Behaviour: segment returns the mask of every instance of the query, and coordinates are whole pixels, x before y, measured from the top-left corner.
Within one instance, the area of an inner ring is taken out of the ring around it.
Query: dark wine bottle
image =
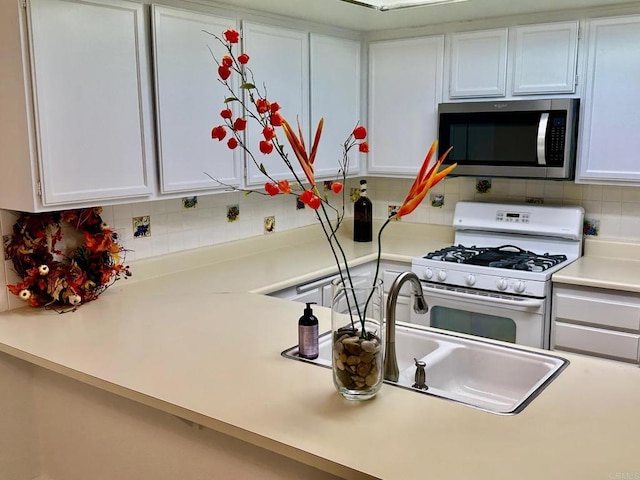
[[[367,183],[364,179],[360,181],[360,196],[354,203],[354,215],[353,236],[353,240],[357,242],[368,242],[372,241],[372,228],[373,208],[371,200],[367,197]]]

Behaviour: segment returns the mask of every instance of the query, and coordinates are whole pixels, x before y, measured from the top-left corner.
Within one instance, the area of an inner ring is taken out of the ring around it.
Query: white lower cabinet
[[[553,300],[553,322],[552,349],[573,351],[636,363],[640,363],[640,296],[626,292],[586,287],[554,285]]]
[[[319,278],[291,287],[271,293],[268,295],[276,297],[303,303],[312,302],[327,307],[331,307],[332,299],[332,292],[331,283],[338,275],[330,275]],[[384,298],[385,306],[389,289],[397,276],[404,271],[410,270],[410,265],[401,262],[381,261],[379,275],[383,278]],[[401,321],[408,322],[411,296],[409,286],[405,284],[398,298],[396,313],[396,320]],[[351,275],[373,274],[375,270],[375,262],[371,262],[351,268]]]

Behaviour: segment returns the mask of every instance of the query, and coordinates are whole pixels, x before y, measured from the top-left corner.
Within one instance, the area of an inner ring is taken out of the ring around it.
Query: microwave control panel
[[[551,112],[550,117],[549,126],[547,132],[545,149],[546,153],[545,157],[548,164],[552,166],[556,165],[561,166],[563,162],[564,157],[566,130],[566,112]]]

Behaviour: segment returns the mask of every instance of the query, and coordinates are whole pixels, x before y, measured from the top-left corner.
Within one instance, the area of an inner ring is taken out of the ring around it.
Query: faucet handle
[[[424,361],[414,358],[416,368],[415,377],[414,376],[415,383],[411,386],[414,388],[423,390],[427,390],[429,388],[426,384],[426,374],[425,370],[426,364]]]

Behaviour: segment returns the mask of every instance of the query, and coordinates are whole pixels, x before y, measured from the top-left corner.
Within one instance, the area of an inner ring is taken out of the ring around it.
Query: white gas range
[[[552,274],[581,256],[584,209],[580,207],[552,206],[532,204],[512,204],[473,202],[457,202],[453,224],[455,232],[454,245],[413,259],[412,270],[422,281],[430,312],[425,316],[412,315],[412,321],[435,327],[542,348],[549,348],[551,281]]]

